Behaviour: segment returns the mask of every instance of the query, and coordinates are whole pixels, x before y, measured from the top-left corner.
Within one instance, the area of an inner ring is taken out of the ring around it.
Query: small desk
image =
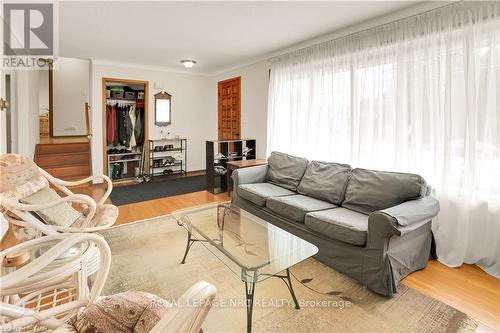
[[[226,163],[227,171],[227,192],[229,197],[232,189],[232,178],[231,180],[232,171],[237,169],[250,167],[267,164],[267,161],[262,159],[253,159],[249,160],[230,161]]]

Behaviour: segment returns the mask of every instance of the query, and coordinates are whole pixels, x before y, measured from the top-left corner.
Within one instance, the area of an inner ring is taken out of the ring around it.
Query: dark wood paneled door
[[[227,140],[240,139],[241,131],[241,76],[227,80],[218,82],[218,136],[219,140]]]

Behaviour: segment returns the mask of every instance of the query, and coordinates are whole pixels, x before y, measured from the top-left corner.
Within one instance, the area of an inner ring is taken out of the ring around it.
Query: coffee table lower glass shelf
[[[316,246],[230,203],[217,203],[174,212],[172,216],[176,219],[178,225],[183,226],[187,231],[188,237],[185,251],[181,264],[185,263],[191,246],[197,242],[201,243],[221,261],[245,283],[247,311],[247,332],[251,332],[255,288],[255,284],[271,277],[276,277],[283,280],[290,292],[295,304],[296,309],[300,308],[291,283],[289,268],[298,263],[316,254],[319,250]]]

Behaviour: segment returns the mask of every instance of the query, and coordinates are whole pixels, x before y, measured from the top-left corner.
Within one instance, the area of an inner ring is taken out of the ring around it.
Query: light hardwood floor
[[[500,331],[500,280],[488,275],[475,265],[464,265],[458,268],[450,268],[433,259],[425,269],[414,273],[404,279],[403,283],[410,287],[414,288],[427,295],[433,297],[478,319],[482,323],[477,331],[486,332]],[[226,201],[230,199],[226,193],[214,195],[206,191],[197,192],[120,206],[120,214],[116,224],[124,224],[170,213],[175,210],[218,201]],[[101,186],[95,185],[87,187],[81,187],[75,191],[93,196],[101,196],[104,190]],[[8,235],[1,244],[1,249],[10,246],[14,243],[12,235]]]

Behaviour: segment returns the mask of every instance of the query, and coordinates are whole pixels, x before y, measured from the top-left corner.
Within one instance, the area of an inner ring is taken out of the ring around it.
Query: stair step
[[[84,179],[90,176],[87,175],[85,176],[76,176],[66,177],[62,180],[69,181],[79,181]],[[77,185],[80,186],[86,186],[90,184],[92,184],[92,182],[88,182],[90,183],[81,184],[83,185]]]
[[[38,143],[35,153],[35,163],[54,177],[66,180],[79,180],[87,177],[91,175],[90,146],[89,142],[78,142],[76,143],[39,144]]]
[[[75,152],[82,153],[90,153],[90,147],[89,143],[66,143],[62,144],[37,144],[37,156],[40,156],[50,154],[58,154],[77,153]]]
[[[71,153],[63,153],[49,154],[41,155],[37,154],[35,162],[39,167],[44,168],[67,166],[78,165],[88,165],[90,164],[88,152],[73,152]]]
[[[69,166],[56,167],[42,168],[46,171],[53,176],[57,178],[62,178],[60,179],[66,180],[70,178],[75,178],[82,179],[90,176],[90,165],[67,165]]]

